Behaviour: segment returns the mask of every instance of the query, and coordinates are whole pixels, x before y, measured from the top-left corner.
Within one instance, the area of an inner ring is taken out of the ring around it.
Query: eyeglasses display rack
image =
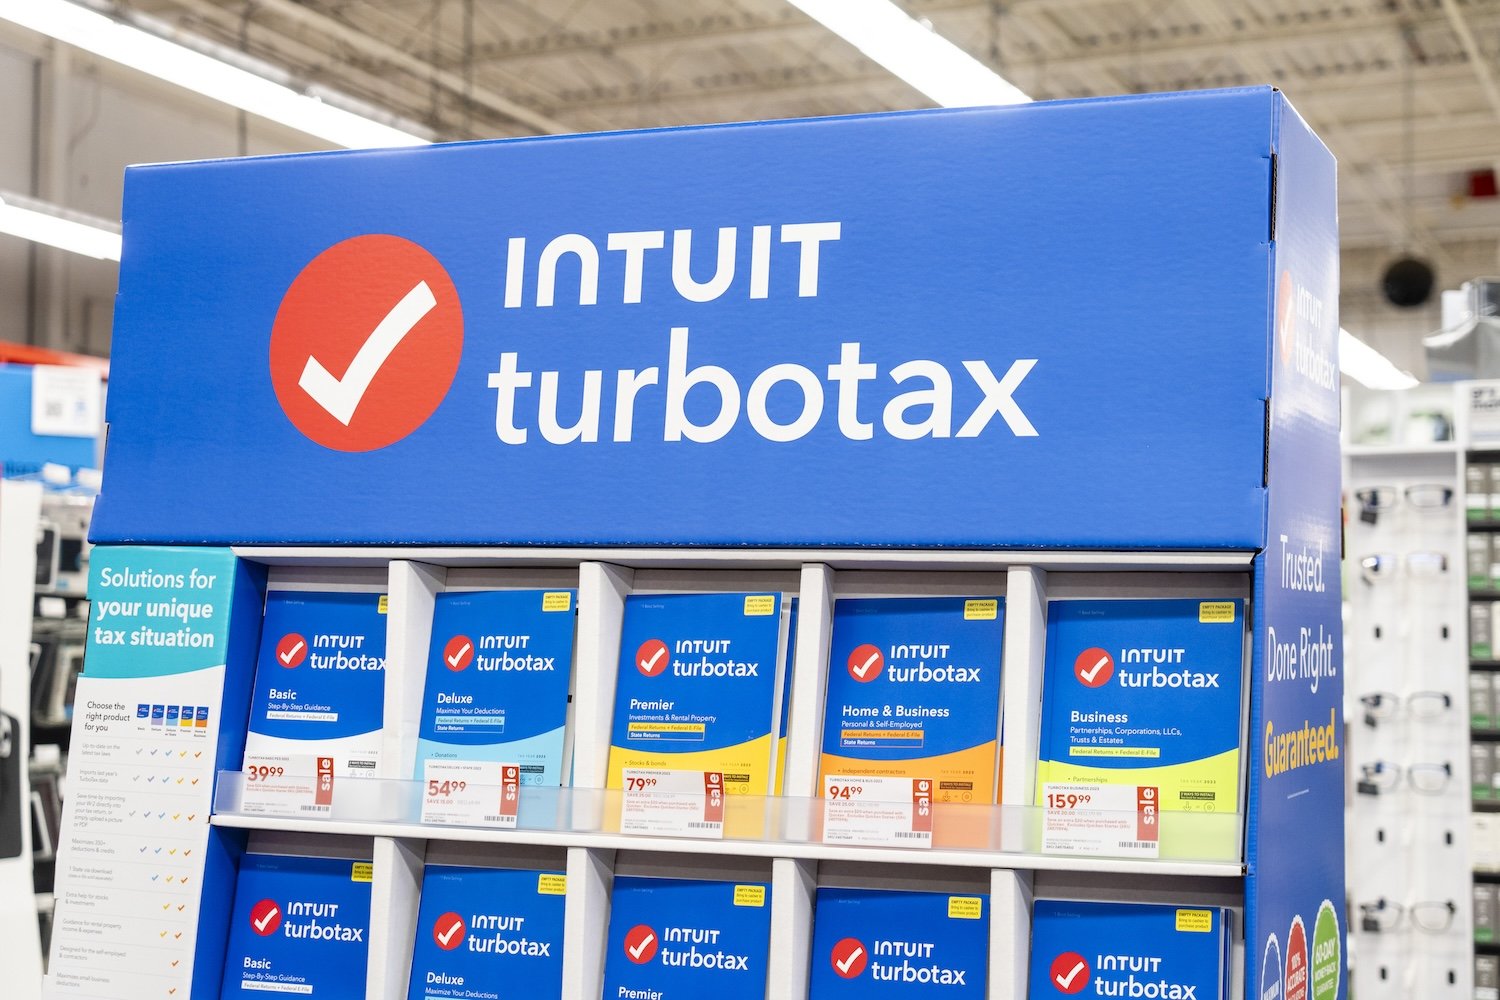
[[[1174,934],[1223,966],[1195,996],[1344,1000],[1343,739],[1338,551],[1337,242],[1333,159],[1276,90],[1250,90],[131,168],[112,375],[109,450],[93,527],[90,647],[77,694],[47,996],[131,999],[311,990],[289,963],[323,955],[348,996],[406,998],[418,944],[428,958],[504,918],[448,913],[421,920],[423,878],[444,865],[536,871],[537,893],[563,894],[561,997],[587,1000],[732,933],[693,912],[611,928],[615,878],[648,913],[652,878],[732,881],[717,910],[771,935],[763,952],[766,1000],[804,1000],[902,975],[965,983],[969,995],[1016,1000],[1125,990],[1174,965]],[[423,715],[426,681],[529,653],[521,639],[433,629],[445,599],[485,591],[535,592],[541,613],[576,616],[559,786],[538,784],[549,748],[526,760],[432,758],[431,726],[532,739],[521,710],[474,712],[455,685],[437,723]],[[963,683],[989,667],[929,669],[926,634],[832,649],[850,598],[923,598],[1001,632],[998,731],[975,733],[974,779],[929,780],[909,751],[961,697],[849,707],[828,721],[828,681]],[[913,961],[946,944],[933,919],[813,944],[818,900],[849,907],[852,888],[938,894],[946,919],[987,921],[981,972]],[[704,765],[730,707],[674,717],[669,686],[756,675],[767,701],[742,767]],[[775,668],[725,625],[641,639],[631,614],[672,594],[731,594]],[[1098,941],[1043,920],[1068,912],[1040,900],[1137,904],[1171,930]],[[900,774],[830,772],[826,727],[855,747],[901,743]],[[681,764],[615,774],[610,755],[635,736],[704,745]],[[347,704],[328,679],[382,671],[379,702]],[[280,864],[341,883],[326,899],[256,854],[339,860]],[[1174,719],[1130,722],[1131,698],[1183,706]],[[635,690],[661,679],[664,695],[617,704],[622,670]],[[358,943],[357,952],[305,947],[318,934]],[[328,725],[326,742],[297,745],[302,724]],[[722,794],[767,772],[769,794]],[[334,925],[368,899],[368,927]],[[1045,714],[1082,691],[1095,708]],[[482,814],[440,823],[468,795]],[[322,624],[287,617],[323,603]],[[1163,973],[1150,989],[1189,990]]]

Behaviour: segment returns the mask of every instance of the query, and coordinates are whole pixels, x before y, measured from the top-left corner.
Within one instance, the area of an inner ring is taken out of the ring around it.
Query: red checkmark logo
[[[1088,984],[1090,980],[1091,970],[1086,960],[1080,954],[1073,952],[1066,952],[1057,956],[1050,965],[1049,975],[1051,984],[1061,993],[1071,995],[1081,992]]]
[[[866,643],[858,646],[850,653],[847,662],[847,668],[851,677],[858,682],[865,683],[873,681],[882,673],[884,665],[883,653],[878,646]]]
[[[1295,283],[1289,270],[1283,270],[1278,283],[1277,296],[1277,324],[1276,328],[1280,359],[1284,365],[1290,361],[1295,343],[1295,321],[1296,315],[1293,307]]]
[[[624,945],[626,956],[634,964],[642,965],[650,962],[657,953],[659,941],[654,929],[642,923],[630,929],[625,936]]]
[[[457,372],[463,344],[463,311],[452,279],[436,258],[416,243],[391,235],[361,235],[333,245],[306,265],[284,294],[272,326],[269,362],[272,386],[284,414],[303,435],[324,447],[349,453],[381,449],[406,437],[424,423],[441,404]]]
[[[435,943],[443,950],[450,951],[458,947],[463,941],[466,934],[466,926],[460,915],[454,912],[448,912],[441,915],[434,924],[433,933]]]
[[[294,632],[283,636],[276,645],[276,655],[277,661],[282,667],[290,669],[299,666],[306,658],[308,645],[306,639],[301,635]]]
[[[1115,665],[1112,655],[1102,648],[1093,647],[1085,650],[1076,657],[1074,667],[1075,676],[1079,682],[1090,688],[1098,688],[1108,683],[1114,673]]]
[[[830,954],[830,962],[836,974],[845,979],[856,979],[866,968],[869,956],[866,948],[858,938],[848,937],[836,942]]]
[[[639,647],[635,655],[635,665],[639,672],[648,677],[657,677],[666,669],[670,656],[667,646],[662,640],[653,638],[648,640]]]
[[[455,635],[446,643],[443,654],[445,665],[450,671],[459,672],[467,668],[472,662],[474,658],[474,645],[471,639],[464,635]]]
[[[263,899],[253,906],[250,913],[251,926],[255,933],[261,936],[270,936],[278,930],[282,920],[282,912],[278,904],[270,899]]]

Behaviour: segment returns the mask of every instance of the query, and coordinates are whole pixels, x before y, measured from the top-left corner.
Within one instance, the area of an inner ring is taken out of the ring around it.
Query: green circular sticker
[[[1337,914],[1330,901],[1325,899],[1320,906],[1315,923],[1311,961],[1311,1000],[1335,1000],[1340,985],[1342,968],[1340,935]]]

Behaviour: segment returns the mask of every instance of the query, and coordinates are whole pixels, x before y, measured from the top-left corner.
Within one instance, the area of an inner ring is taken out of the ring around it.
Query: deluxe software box
[[[561,997],[566,876],[558,872],[431,865],[425,869],[408,996],[408,1000],[557,1000]]]
[[[1242,685],[1245,629],[1243,600],[1062,600],[1050,602],[1037,781],[1039,801],[1049,783],[1156,786],[1163,810],[1235,813],[1239,805]]]
[[[1222,909],[1163,905],[1038,900],[1033,907],[1029,1000],[1049,1000],[1072,995],[1124,997],[1191,998],[1213,1000],[1227,996],[1229,938]]]
[[[988,899],[985,895],[832,888],[819,888],[816,898],[809,1000],[860,998],[898,1000],[920,997],[978,1000],[986,996],[989,943]]]
[[[653,1000],[764,1000],[770,932],[770,888],[767,884],[631,877],[618,877],[614,881],[605,965],[603,997],[649,997]]]
[[[295,994],[322,1000],[364,1000],[366,981],[371,892],[371,864],[352,860],[247,854],[242,859],[234,898],[222,996],[226,1000],[267,993]]]
[[[608,788],[621,788],[624,767],[649,767],[723,772],[725,791],[731,795],[766,796],[774,764],[782,625],[779,594],[724,593],[720,594],[631,595],[626,599],[609,762]]]
[[[469,593],[442,593],[436,597],[418,746],[418,774],[425,759],[518,763],[523,784],[556,786],[562,782],[562,760],[573,651],[575,595],[573,591],[518,590]]]
[[[385,597],[371,593],[273,591],[268,594],[245,749],[247,755],[307,755],[335,757],[337,773],[373,778],[378,763],[383,722],[386,637]]]

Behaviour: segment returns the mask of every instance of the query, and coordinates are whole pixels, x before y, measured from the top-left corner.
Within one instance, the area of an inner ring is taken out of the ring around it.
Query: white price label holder
[[[250,814],[296,817],[327,817],[331,812],[334,789],[335,758],[309,755],[277,755],[245,754],[240,811]]]
[[[1043,789],[1043,853],[1155,859],[1159,857],[1160,793],[1156,786],[1047,783]]]
[[[725,795],[722,772],[639,768],[626,768],[623,772],[624,791],[620,827],[623,833],[703,839],[722,839],[724,834]]]
[[[436,760],[425,761],[421,820],[423,824],[456,825],[508,829],[515,829],[518,821],[520,766],[514,763]]]
[[[934,782],[927,778],[878,777],[831,775],[825,777],[823,788],[824,811],[823,838],[824,844],[845,844],[926,849],[932,846],[932,797]]]

